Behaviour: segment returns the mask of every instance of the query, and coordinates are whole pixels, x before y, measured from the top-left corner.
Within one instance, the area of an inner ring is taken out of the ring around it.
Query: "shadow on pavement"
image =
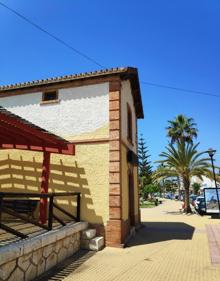
[[[211,214],[210,217],[210,219],[220,219],[219,214]]]
[[[146,244],[156,243],[159,242],[171,240],[187,240],[192,239],[195,228],[187,224],[178,222],[144,222],[134,238],[129,241],[127,245],[129,247]]]

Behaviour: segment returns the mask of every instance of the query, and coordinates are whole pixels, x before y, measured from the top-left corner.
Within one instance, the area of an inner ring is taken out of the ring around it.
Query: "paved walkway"
[[[211,256],[211,261],[213,265],[219,265],[220,267],[220,224],[213,224],[211,225],[207,225],[206,228],[208,237],[210,254]]]
[[[133,280],[142,281],[142,280],[151,281],[220,281],[220,265],[214,267],[211,263],[206,228],[206,224],[220,224],[219,220],[215,220],[208,217],[202,217],[195,215],[185,215],[179,213],[180,203],[171,201],[167,201],[156,208],[148,209],[143,209],[141,215],[144,226],[139,231],[135,239],[131,241],[129,247],[122,249],[105,248],[103,251],[99,252],[90,258],[67,277],[63,280],[68,281],[90,280],[88,281],[119,281],[124,280],[129,281]]]

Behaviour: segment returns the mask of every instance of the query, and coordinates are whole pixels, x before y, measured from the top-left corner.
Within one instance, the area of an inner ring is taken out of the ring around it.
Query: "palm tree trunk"
[[[190,204],[189,195],[190,183],[189,179],[184,178],[183,181],[185,192],[185,207],[184,212],[186,213],[190,213],[192,212]]]

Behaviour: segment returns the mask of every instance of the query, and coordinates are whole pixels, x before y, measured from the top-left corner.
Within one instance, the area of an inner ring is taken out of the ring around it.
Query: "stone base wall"
[[[0,281],[30,281],[45,272],[76,252],[80,249],[80,241],[81,231],[82,231],[88,228],[88,223],[84,222],[77,223],[68,225],[58,230],[51,231],[36,237],[14,243],[0,248]]]

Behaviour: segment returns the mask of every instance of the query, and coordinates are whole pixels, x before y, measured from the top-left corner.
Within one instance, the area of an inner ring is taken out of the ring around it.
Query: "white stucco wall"
[[[86,133],[95,131],[108,125],[109,121],[109,103],[108,101],[109,83],[99,84],[72,88],[60,89],[58,92],[60,103],[54,104],[40,105],[42,98],[42,92],[33,93],[13,96],[0,98],[0,105],[14,113],[47,130],[63,137],[80,135]]]
[[[137,131],[136,124],[136,116],[133,98],[131,90],[130,81],[127,80],[122,82],[121,97],[121,121],[122,135],[122,139],[129,148],[136,152],[137,147],[136,138],[136,129]],[[133,145],[131,145],[127,138],[128,136],[127,125],[128,127],[127,120],[127,104],[129,105],[132,113],[132,132],[133,136],[132,137],[133,141]]]

